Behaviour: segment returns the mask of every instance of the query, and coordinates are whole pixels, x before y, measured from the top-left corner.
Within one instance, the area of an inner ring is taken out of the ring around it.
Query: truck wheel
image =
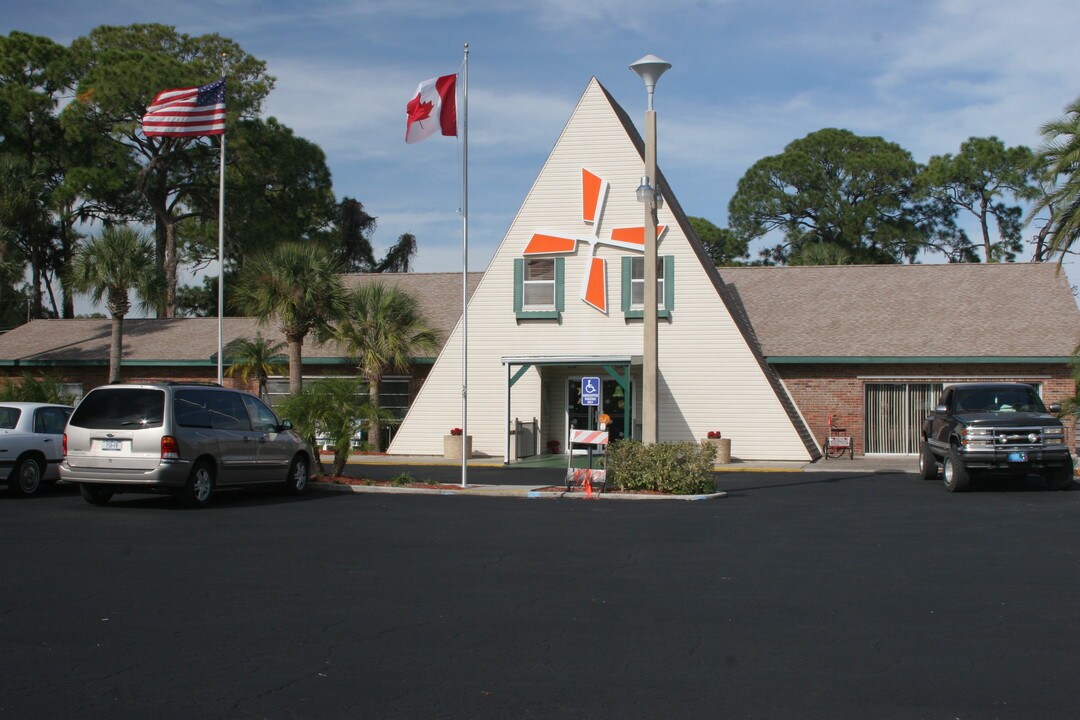
[[[41,488],[42,468],[38,461],[32,457],[27,456],[19,459],[17,464],[9,479],[9,486],[12,494],[18,497],[28,497],[37,493]]]
[[[1071,488],[1073,481],[1073,470],[1071,463],[1067,465],[1046,469],[1044,477],[1049,490],[1063,491]]]
[[[951,446],[944,462],[944,483],[947,490],[954,492],[966,490],[970,484],[970,475],[963,463],[955,446]]]
[[[932,453],[927,441],[923,440],[920,443],[919,469],[919,473],[922,479],[927,480],[931,480],[936,479],[938,472],[938,467],[936,459]]]

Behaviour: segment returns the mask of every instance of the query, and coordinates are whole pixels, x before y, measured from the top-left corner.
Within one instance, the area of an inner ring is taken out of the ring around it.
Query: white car
[[[16,496],[23,497],[35,494],[45,485],[51,484],[59,479],[59,468],[63,452],[63,436],[68,418],[74,408],[65,405],[27,402],[0,402],[0,484],[7,484],[11,493]]]

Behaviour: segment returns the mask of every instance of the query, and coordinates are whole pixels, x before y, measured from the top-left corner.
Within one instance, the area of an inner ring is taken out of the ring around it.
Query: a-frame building
[[[642,323],[644,210],[634,195],[643,173],[643,142],[628,116],[596,79],[591,80],[498,248],[468,306],[468,429],[474,453],[512,460],[519,449],[510,437],[517,421],[532,429],[537,447],[566,440],[569,425],[583,428],[596,421],[580,403],[582,377],[601,378],[602,411],[610,415],[613,437],[639,436]],[[764,362],[751,328],[691,228],[671,189],[661,177],[659,272],[658,440],[697,441],[715,429],[731,440],[738,458],[805,461],[818,458],[818,448],[776,373]],[[461,423],[462,326],[459,321],[393,440],[389,454],[428,455],[441,453],[443,436]]]

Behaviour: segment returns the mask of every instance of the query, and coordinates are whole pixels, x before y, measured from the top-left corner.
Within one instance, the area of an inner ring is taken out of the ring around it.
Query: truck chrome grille
[[[1042,446],[1042,427],[1031,427],[1029,428],[1005,428],[993,429],[994,446],[1004,448]]]

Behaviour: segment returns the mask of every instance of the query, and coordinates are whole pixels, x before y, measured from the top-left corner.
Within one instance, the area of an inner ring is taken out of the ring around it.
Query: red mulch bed
[[[659,491],[641,490],[626,490],[613,488],[605,491],[609,493],[630,494],[661,495],[665,495],[670,494]],[[534,489],[538,492],[567,492],[565,485],[559,486],[551,486]],[[579,486],[575,486],[570,492],[576,492],[585,493],[584,489]],[[599,494],[600,490],[594,489],[594,494]]]
[[[403,484],[388,480],[376,480],[344,476],[333,476],[326,475],[312,478],[316,482],[321,482],[346,485],[413,488],[434,489],[463,489],[457,484],[449,484],[431,483],[419,481],[413,481]]]

